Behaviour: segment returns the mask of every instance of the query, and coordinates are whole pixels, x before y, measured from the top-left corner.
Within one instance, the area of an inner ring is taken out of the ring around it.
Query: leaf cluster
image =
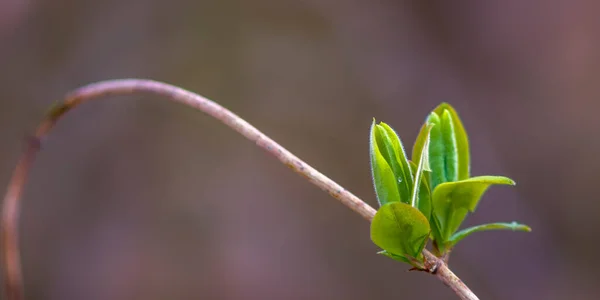
[[[397,260],[409,263],[418,268],[422,267],[423,257],[421,253],[428,241],[432,241],[434,253],[439,256],[447,255],[455,244],[472,233],[489,230],[531,231],[528,226],[515,223],[491,223],[458,230],[468,213],[474,212],[485,191],[492,185],[515,185],[514,181],[509,178],[501,176],[470,176],[470,157],[468,136],[460,119],[453,107],[446,103],[442,103],[431,112],[422,127],[412,149],[411,161],[407,157],[406,152],[400,139],[394,130],[388,125],[382,122],[377,124],[374,119],[370,132],[370,155],[373,183],[380,207],[371,224],[371,239],[378,246],[384,250],[379,253]]]

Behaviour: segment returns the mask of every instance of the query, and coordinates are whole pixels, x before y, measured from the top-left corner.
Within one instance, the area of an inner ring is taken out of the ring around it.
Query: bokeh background
[[[401,1],[269,0],[244,1],[40,0],[0,0],[0,182],[6,185],[21,150],[24,137],[33,130],[51,103],[78,86],[100,80],[127,77],[150,78],[176,84],[215,100],[243,117],[309,163],[375,206],[368,160],[368,132],[372,117],[391,123],[409,148],[426,114],[442,100],[456,106],[470,134],[473,174],[505,175],[516,179],[518,186],[492,188],[465,225],[516,220],[533,226],[533,233],[494,232],[470,236],[452,253],[451,268],[483,299],[599,299],[600,199],[597,193],[600,165],[599,111],[600,107],[600,3],[595,1]],[[85,104],[62,120],[45,144],[27,185],[21,222],[27,299],[456,299],[456,295],[430,275],[406,271],[407,266],[376,255],[377,248],[370,242],[368,223],[243,138],[204,115],[153,96],[116,97]]]

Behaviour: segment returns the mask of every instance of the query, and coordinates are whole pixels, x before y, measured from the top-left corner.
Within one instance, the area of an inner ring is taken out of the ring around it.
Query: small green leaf
[[[412,157],[414,161],[418,161],[424,143],[425,133],[425,129],[428,124],[435,125],[430,134],[430,163],[432,170],[432,190],[439,184],[446,182],[462,180],[469,178],[470,168],[470,161],[468,137],[462,123],[455,110],[448,103],[442,103],[431,112],[421,130],[413,147]]]
[[[417,204],[416,206],[427,218],[429,220],[431,216],[432,207],[431,200],[431,190],[429,186],[430,179],[428,173],[423,173],[420,182],[420,186],[418,192]],[[412,161],[410,161],[411,169],[414,175],[417,171],[417,165]]]
[[[410,203],[413,183],[413,176],[400,139],[393,129],[386,124],[381,122],[377,125],[374,120],[371,130],[371,160],[374,180],[379,201],[381,205],[393,201],[400,201],[406,203]],[[391,170],[394,178],[396,189],[383,188],[387,185],[392,183],[387,168]],[[378,174],[377,170],[381,170],[386,174]],[[380,185],[376,184],[383,181],[387,183]],[[394,193],[393,197],[389,197],[389,193]],[[394,194],[398,192],[398,198]],[[387,167],[382,166],[386,163]]]
[[[433,211],[439,222],[442,230],[442,237],[443,241],[447,241],[450,237],[460,226],[469,211],[473,212],[485,191],[492,185],[496,184],[501,185],[515,185],[514,181],[508,178],[499,176],[481,176],[467,179],[462,181],[442,183],[435,188],[432,195]]]
[[[417,162],[421,160],[420,159],[422,152],[423,147],[425,143],[427,137],[427,133],[431,131],[428,127],[433,124],[426,121],[422,126],[416,139],[414,145],[413,143],[412,155],[411,157],[413,162]]]
[[[426,180],[422,180],[423,176],[423,173],[425,170],[430,171],[429,160],[429,152],[428,154],[429,146],[429,136],[431,129],[433,125],[428,125],[426,131],[426,135],[424,144],[422,148],[422,152],[416,168],[414,184],[412,188],[411,199],[410,205],[418,208],[422,206],[419,203],[420,196],[419,191],[421,186],[421,182]],[[429,218],[430,209],[424,213],[427,218]]]
[[[442,125],[440,117],[433,111],[429,116],[427,123],[433,125],[430,131],[429,158],[430,167],[432,171],[431,176],[431,188],[434,189],[438,185],[447,181],[446,177],[445,162],[445,146],[442,129]]]
[[[458,180],[464,180],[470,177],[470,162],[469,143],[467,134],[463,125],[456,111],[450,104],[446,103],[442,103],[434,109],[435,113],[443,118],[444,111],[448,111],[452,124],[456,142],[456,146],[458,161],[458,169],[457,173],[458,177]]]
[[[532,230],[529,226],[517,223],[516,221],[511,223],[493,223],[480,225],[464,229],[456,233],[450,238],[449,243],[453,246],[461,240],[473,233],[482,231],[495,230],[505,230],[520,231],[529,232]]]
[[[393,202],[398,202],[401,200],[398,188],[397,178],[392,169],[380,151],[379,144],[377,141],[378,136],[380,138],[380,132],[374,120],[371,127],[370,140],[370,155],[372,174],[374,186],[379,204],[382,205]]]
[[[452,118],[448,110],[444,110],[441,119],[441,125],[442,137],[444,145],[444,168],[446,180],[449,182],[458,180],[458,163],[459,159],[457,150],[457,146],[456,135],[454,127]]]
[[[371,238],[374,243],[381,248],[392,254],[409,258],[420,258],[422,249],[423,249],[428,239],[430,231],[430,226],[426,217],[417,209],[407,204],[400,202],[393,202],[384,205],[378,210],[371,224]]]
[[[401,140],[392,128],[381,121],[376,127],[377,132],[376,136],[378,145],[381,150],[382,154],[392,169],[397,179],[398,190],[400,194],[400,198],[402,202],[409,203],[410,199],[410,195],[413,183],[413,179],[403,146]]]

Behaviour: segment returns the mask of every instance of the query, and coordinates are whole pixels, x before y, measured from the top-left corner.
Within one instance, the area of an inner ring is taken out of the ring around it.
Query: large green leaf
[[[381,248],[394,255],[409,258],[419,259],[421,252],[429,238],[430,228],[427,218],[416,208],[401,202],[394,202],[383,205],[377,212],[371,224],[371,238],[374,243]]]
[[[520,231],[529,232],[532,230],[529,226],[517,223],[518,222],[512,222],[510,223],[493,223],[480,225],[464,229],[460,231],[453,234],[449,241],[451,246],[455,245],[457,243],[461,240],[473,233],[482,231],[497,230],[505,230]]]
[[[442,103],[434,109],[435,113],[443,118],[444,112],[447,111],[451,120],[454,134],[456,142],[456,146],[458,162],[458,170],[457,172],[458,180],[464,180],[470,177],[470,160],[469,143],[467,134],[463,125],[456,111],[450,104],[446,103]]]
[[[481,176],[467,179],[462,181],[442,183],[435,188],[432,195],[433,211],[439,222],[441,227],[441,238],[446,242],[450,237],[460,226],[469,211],[473,212],[485,191],[492,185],[515,185],[514,181],[506,177],[496,176]]]
[[[382,154],[380,150],[379,143],[377,141],[378,136],[381,139],[379,130],[374,120],[371,127],[370,140],[370,155],[372,174],[374,186],[379,204],[382,205],[393,202],[398,202],[401,200],[398,188],[397,178],[388,162]]]

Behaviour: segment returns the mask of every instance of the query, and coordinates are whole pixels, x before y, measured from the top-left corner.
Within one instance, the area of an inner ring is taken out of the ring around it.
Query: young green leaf
[[[511,223],[493,223],[480,225],[464,229],[456,233],[451,237],[449,241],[451,246],[453,246],[460,241],[471,234],[476,232],[494,230],[505,230],[520,231],[529,232],[532,230],[529,226],[517,223],[516,221]]]
[[[372,175],[375,190],[378,201],[381,206],[388,203],[401,201],[400,195],[398,189],[397,178],[388,162],[382,154],[377,139],[382,139],[381,134],[374,120],[371,127],[370,140],[370,155]]]
[[[418,190],[418,195],[415,208],[416,207],[425,215],[428,220],[430,219],[432,210],[431,195],[430,183],[429,173],[423,173],[419,184],[420,186]],[[416,173],[418,168],[416,164],[412,161],[410,161],[411,169],[414,176]]]
[[[400,199],[402,202],[409,203],[410,199],[410,194],[413,180],[412,175],[407,167],[408,163],[405,156],[401,141],[394,131],[386,124],[380,121],[380,124],[376,124],[374,129],[375,131],[375,137],[377,145],[382,155],[392,170],[397,180],[398,191],[400,195]]]
[[[442,237],[443,241],[447,241],[450,237],[460,226],[469,211],[473,212],[485,191],[492,185],[515,185],[514,181],[508,178],[499,176],[481,176],[467,179],[462,181],[442,183],[434,189],[432,197],[433,211],[439,222],[442,230]]]
[[[378,210],[371,224],[371,238],[374,243],[381,248],[392,254],[409,258],[419,258],[422,250],[429,237],[430,227],[428,220],[419,210],[407,204],[400,202],[393,202],[384,205]]]
[[[417,162],[421,160],[420,159],[422,152],[423,147],[427,138],[431,131],[431,130],[427,128],[433,124],[431,123],[427,120],[422,126],[416,139],[414,145],[413,143],[412,155],[411,157],[413,162]]]
[[[433,189],[441,183],[447,182],[445,164],[445,159],[446,147],[443,136],[442,125],[440,117],[433,111],[429,116],[427,122],[428,126],[433,126],[430,130],[429,155],[429,159],[430,167],[432,171],[431,176],[431,188]],[[418,138],[419,140],[425,137],[426,133],[422,130],[423,136],[420,134]]]
[[[391,141],[394,148],[395,158],[399,162],[401,169],[401,175],[405,180],[398,182],[398,185],[403,186],[398,189],[403,190],[410,191],[412,187],[414,179],[409,166],[405,151],[399,136],[388,124],[381,122],[378,124],[384,129]],[[402,192],[399,194],[402,195]]]
[[[420,204],[420,199],[421,199],[419,191],[421,186],[421,182],[426,182],[426,180],[422,180],[424,171],[431,171],[429,164],[429,136],[431,129],[432,125],[428,125],[426,131],[426,135],[424,144],[422,148],[422,152],[416,168],[414,184],[412,188],[411,199],[411,206],[419,208],[423,206],[430,206],[428,203]],[[429,220],[430,208],[423,213]],[[428,199],[423,199],[425,201]]]
[[[456,134],[455,131],[452,118],[448,110],[444,110],[441,116],[441,123],[442,139],[444,146],[444,168],[446,180],[449,182],[458,180],[458,164],[459,160],[457,148]]]
[[[456,142],[456,146],[458,162],[458,168],[457,172],[458,180],[464,180],[470,177],[470,162],[469,143],[467,134],[461,121],[456,111],[450,104],[446,103],[442,103],[434,109],[435,113],[443,118],[444,111],[448,111],[451,120]]]
[[[411,193],[414,179],[400,139],[393,129],[383,122],[376,124],[374,120],[371,129],[371,162],[375,187],[380,205],[394,201],[400,201],[406,203],[410,203],[411,197]],[[392,180],[395,184],[397,188],[391,188]],[[391,171],[391,177],[389,170]]]
[[[414,162],[420,161],[423,154],[427,152],[428,156],[427,161],[429,165],[429,172],[433,171],[431,166],[436,163],[438,173],[443,171],[439,168],[441,164],[440,156],[434,151],[432,153],[436,155],[432,163],[431,150],[431,137],[433,129],[436,125],[439,127],[439,117],[435,116],[430,116],[421,128],[418,136],[413,146],[411,167],[413,167],[413,172],[416,172],[417,167]],[[419,190],[419,209],[428,219],[432,230],[431,234],[433,240],[441,240],[441,227],[438,220],[432,212],[431,191],[433,186],[432,179],[433,174],[429,173],[424,173],[421,179],[421,182]],[[426,143],[430,149],[429,151],[422,151]],[[437,134],[439,135],[439,130]]]
[[[434,189],[438,184],[446,182],[462,180],[469,178],[470,169],[470,162],[468,138],[461,121],[456,112],[448,103],[442,103],[431,112],[421,130],[413,147],[412,158],[414,162],[419,160],[425,139],[425,129],[428,124],[435,125],[430,134],[430,164],[432,169],[431,182],[431,188]]]

